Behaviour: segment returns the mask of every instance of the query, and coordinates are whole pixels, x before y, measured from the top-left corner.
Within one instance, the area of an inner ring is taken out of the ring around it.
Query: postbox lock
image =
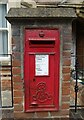
[[[40,37],[44,37],[45,35],[43,31],[40,31],[39,35]]]
[[[33,82],[37,81],[35,80],[37,79],[33,78]]]

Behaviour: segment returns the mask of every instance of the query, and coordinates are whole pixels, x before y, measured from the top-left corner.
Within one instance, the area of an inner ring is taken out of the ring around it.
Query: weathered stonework
[[[8,109],[10,108],[7,109],[7,108],[3,109],[2,110],[2,120],[8,120],[6,119],[10,120],[8,119],[13,120],[14,118],[13,108]]]
[[[32,18],[30,19],[35,18],[41,18],[41,19],[45,17],[46,18],[62,18],[60,17],[65,18],[72,18],[76,17],[75,10],[76,9],[70,8],[66,9],[68,8],[13,8],[12,10],[12,7],[9,11],[10,15],[9,13],[6,17],[7,17],[7,20],[8,18],[10,22],[12,19],[22,19],[20,18],[25,19],[23,18],[28,19],[29,19]]]
[[[69,119],[69,115],[70,97],[70,78],[71,60],[71,52],[72,34],[72,19],[76,17],[76,15],[74,9],[70,8],[71,9],[55,8],[47,8],[25,9],[19,8],[21,9],[11,9],[8,14],[7,17],[8,21],[11,23],[12,27],[12,45],[13,63],[13,80],[14,90],[13,88],[14,96],[13,95],[14,103],[14,118],[16,119],[20,119],[20,120],[24,118],[25,119],[59,119],[63,118],[68,120]],[[25,113],[24,110],[24,68],[24,32],[25,28],[55,28],[59,29],[60,33],[60,86],[59,84],[60,91],[59,111],[34,112],[29,113]]]

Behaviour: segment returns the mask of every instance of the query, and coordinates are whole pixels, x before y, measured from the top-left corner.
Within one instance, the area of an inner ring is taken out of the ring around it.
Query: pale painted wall
[[[23,2],[27,2],[31,4],[31,3],[38,2],[45,3],[46,5],[46,2],[49,3],[47,2],[52,3],[50,2],[60,3],[69,2],[67,3],[77,4],[82,3],[84,0],[1,0],[2,1],[8,1],[9,5],[9,9],[11,7],[23,7],[21,5],[21,1]]]

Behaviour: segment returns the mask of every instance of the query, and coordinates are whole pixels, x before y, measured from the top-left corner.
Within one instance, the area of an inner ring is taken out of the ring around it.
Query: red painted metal
[[[25,32],[25,38],[24,55],[24,72],[25,90],[25,110],[26,112],[37,111],[47,111],[58,110],[59,108],[59,67],[60,59],[59,61],[60,55],[60,47],[59,34],[59,30],[55,29],[26,29]],[[41,71],[41,73],[39,69],[43,69]],[[42,64],[46,64],[44,65],[42,67]]]

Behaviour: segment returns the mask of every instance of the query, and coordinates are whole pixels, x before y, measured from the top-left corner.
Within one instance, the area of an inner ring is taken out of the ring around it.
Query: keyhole
[[[33,78],[33,82],[37,81],[35,79],[35,78]]]

